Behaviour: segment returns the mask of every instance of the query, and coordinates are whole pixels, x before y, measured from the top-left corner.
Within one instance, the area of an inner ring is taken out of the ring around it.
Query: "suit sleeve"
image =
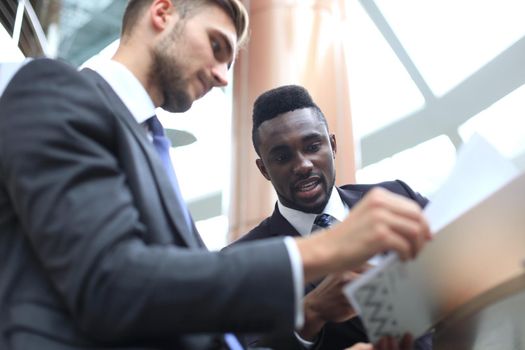
[[[294,299],[290,263],[284,243],[278,239],[235,247],[224,252],[209,252],[147,240],[150,233],[142,221],[117,153],[117,142],[114,116],[103,105],[93,86],[72,68],[52,60],[34,60],[19,71],[0,100],[0,177],[6,187],[20,225],[20,232],[29,242],[44,275],[79,328],[92,337],[103,340],[166,339],[185,333],[235,331],[269,331],[277,329],[294,329]]]
[[[396,180],[395,183],[397,183],[403,190],[407,196],[415,201],[423,208],[428,204],[429,200],[418,192],[415,191],[409,186],[404,182],[400,180]]]

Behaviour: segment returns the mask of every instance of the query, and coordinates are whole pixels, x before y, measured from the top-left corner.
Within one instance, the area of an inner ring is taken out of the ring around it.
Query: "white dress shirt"
[[[302,236],[306,236],[310,234],[315,219],[318,214],[307,213],[287,207],[280,202],[278,202],[278,209],[283,216]],[[331,192],[329,200],[322,213],[328,214],[341,222],[345,219],[349,212],[349,208],[342,200],[336,188],[334,187]]]

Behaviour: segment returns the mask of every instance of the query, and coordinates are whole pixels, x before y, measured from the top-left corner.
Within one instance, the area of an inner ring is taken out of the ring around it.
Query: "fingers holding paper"
[[[430,229],[420,207],[416,202],[381,188],[374,188],[351,211],[349,217],[344,222],[348,228],[356,231],[356,239],[362,239],[361,243],[366,245],[361,247],[362,254],[374,254],[390,250],[396,251],[402,260],[414,258],[421,249],[426,241],[431,238]]]
[[[297,243],[303,259],[305,275],[307,281],[334,271],[342,271],[356,268],[378,253],[389,251],[395,251],[403,261],[416,257],[426,242],[431,238],[429,226],[418,204],[411,200],[381,188],[373,188],[355,206],[351,208],[350,213],[344,221],[328,230],[318,232],[305,239],[297,239]]]
[[[305,296],[303,300],[305,320],[304,327],[297,332],[303,339],[312,341],[318,334],[327,322],[344,322],[357,314],[349,302],[347,297],[343,291],[344,286],[359,277],[366,267],[364,266],[354,271],[348,271],[341,273],[331,274],[324,278],[320,284]]]
[[[360,274],[348,270],[347,272],[328,275],[318,286],[305,296],[304,300],[305,310],[310,311],[325,322],[343,322],[350,318],[356,314],[343,291],[343,287],[348,283],[357,278]]]

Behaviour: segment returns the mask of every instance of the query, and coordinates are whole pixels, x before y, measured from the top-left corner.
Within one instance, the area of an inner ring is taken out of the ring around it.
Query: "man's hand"
[[[324,325],[328,322],[344,322],[357,314],[343,292],[343,287],[348,283],[354,280],[372,266],[368,264],[366,264],[360,268],[353,271],[328,275],[318,286],[305,296],[303,301],[305,318],[305,323],[303,329],[297,333],[305,340],[313,341]]]
[[[374,348],[372,344],[366,343],[357,343],[351,347],[344,350],[374,350]]]
[[[367,260],[376,254],[391,250],[396,251],[402,260],[407,260],[415,257],[427,240],[431,239],[430,229],[419,205],[414,201],[381,188],[374,188],[353,208],[345,222],[346,234],[353,230],[354,236],[363,246],[354,248],[362,258]]]
[[[340,272],[355,268],[365,262],[375,254],[391,250],[396,251],[402,260],[414,258],[424,245],[431,237],[429,227],[418,204],[414,201],[380,188],[374,188],[368,192],[363,199],[354,206],[345,220],[329,230],[319,231],[306,238],[296,238],[304,265],[305,281],[311,281],[324,275],[334,272]]]

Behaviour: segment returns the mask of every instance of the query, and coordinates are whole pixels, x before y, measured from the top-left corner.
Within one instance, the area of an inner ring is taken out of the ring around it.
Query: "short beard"
[[[326,184],[326,197],[324,202],[319,204],[315,206],[304,205],[299,202],[301,201],[292,201],[293,205],[292,209],[293,208],[306,213],[318,214],[322,213],[322,212],[328,203],[335,183],[335,177],[331,183],[331,184],[327,182],[325,176],[320,176],[322,183]]]
[[[157,85],[162,93],[163,101],[162,108],[170,112],[183,112],[188,110],[192,106],[192,101],[186,90],[186,86],[183,75],[183,69],[177,56],[172,52],[176,52],[176,46],[179,39],[184,30],[184,22],[182,21],[176,24],[171,33],[165,38],[154,48],[152,60],[152,65],[149,73],[150,81]]]

